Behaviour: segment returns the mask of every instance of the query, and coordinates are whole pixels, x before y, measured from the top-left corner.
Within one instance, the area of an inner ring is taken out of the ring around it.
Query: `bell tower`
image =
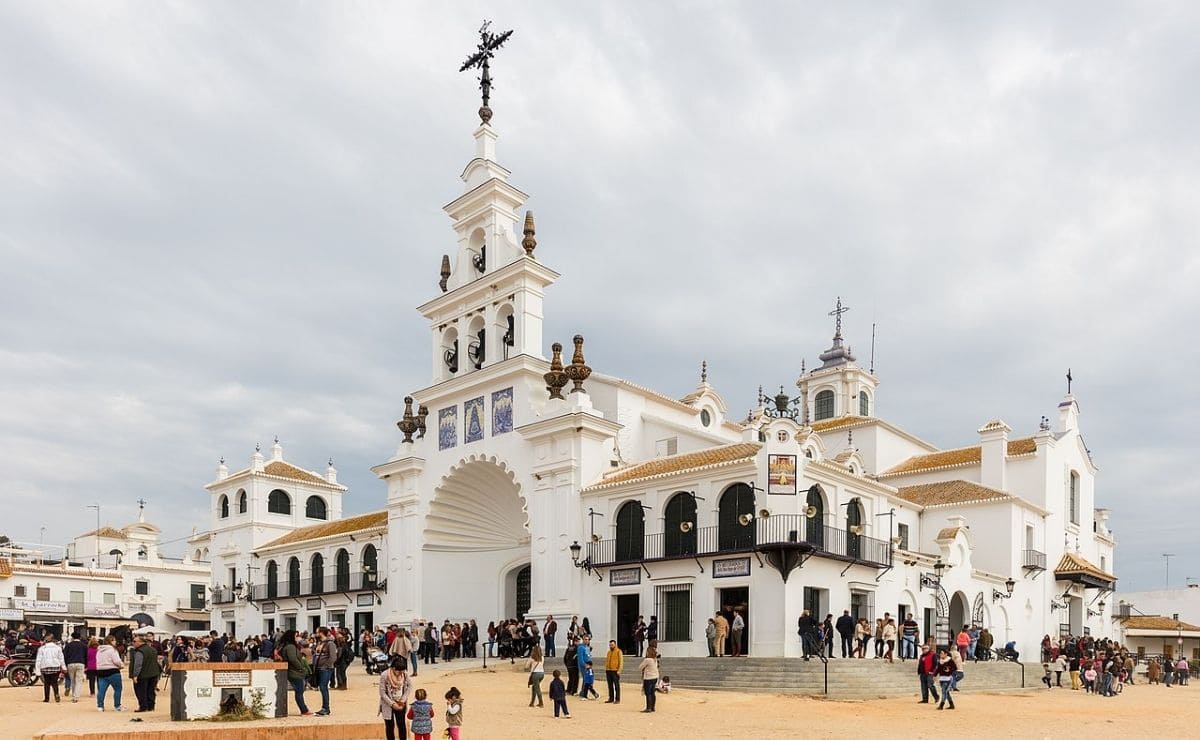
[[[525,211],[523,222],[517,212],[529,196],[509,183],[510,172],[496,161],[497,135],[490,122],[491,110],[481,111],[481,123],[473,134],[476,142],[475,155],[460,175],[465,185],[465,193],[444,207],[457,237],[456,254],[442,256],[440,285],[443,294],[417,309],[431,322],[431,382],[436,383],[458,377],[522,354],[542,358],[543,291],[560,276],[536,260],[536,228],[532,211]]]
[[[797,384],[805,401],[804,422],[816,422],[848,415],[863,416],[875,416],[875,393],[880,381],[872,372],[858,366],[849,346],[845,344],[842,332],[842,315],[851,309],[843,304],[839,295],[835,309],[828,314],[835,317],[835,332],[831,347],[819,356],[822,364],[809,372],[802,368]]]

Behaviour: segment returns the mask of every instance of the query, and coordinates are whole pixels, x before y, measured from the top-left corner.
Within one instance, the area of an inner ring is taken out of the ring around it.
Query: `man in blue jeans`
[[[330,714],[329,686],[334,671],[338,654],[338,648],[327,627],[321,626],[317,632],[318,646],[314,652],[318,685],[322,700],[322,708],[315,714],[319,716],[326,716]]]

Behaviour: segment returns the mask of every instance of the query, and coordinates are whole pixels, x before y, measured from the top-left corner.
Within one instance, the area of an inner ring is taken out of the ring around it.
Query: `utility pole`
[[[1165,562],[1165,589],[1169,591],[1169,566],[1170,558],[1174,557],[1174,553],[1164,553],[1162,556]]]

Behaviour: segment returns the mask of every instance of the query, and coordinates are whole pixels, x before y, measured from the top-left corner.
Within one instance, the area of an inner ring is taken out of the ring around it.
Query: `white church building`
[[[997,647],[1012,639],[1028,654],[1045,634],[1111,634],[1114,541],[1096,501],[1094,465],[1080,435],[1078,403],[1069,392],[1038,428],[1017,434],[1000,419],[983,420],[975,433],[964,430],[962,447],[944,451],[875,415],[880,379],[858,364],[844,342],[839,310],[832,343],[813,370],[800,371],[797,395],[763,396],[749,418],[730,418],[727,403],[702,372],[694,392],[677,399],[588,367],[581,336],[562,349],[542,334],[548,291],[560,275],[540,260],[532,214],[518,215],[527,198],[496,158],[497,131],[486,121],[475,130],[475,155],[463,172],[464,192],[447,206],[457,244],[442,261],[441,291],[417,308],[429,323],[429,384],[406,398],[399,448],[372,470],[386,485],[386,507],[378,512],[343,521],[336,475],[306,472],[283,461],[278,445],[269,464],[257,452],[249,468],[232,475],[222,466],[212,484],[213,624],[241,632],[334,620],[357,626],[431,618],[487,622],[505,616],[588,616],[594,635],[628,646],[637,616],[658,616],[661,652],[669,656],[707,655],[703,628],[715,611],[736,607],[745,613],[749,655],[798,656],[797,621],[803,609],[838,616],[844,608],[869,619],[908,612],[942,641],[967,622],[992,630]],[[379,576],[312,586],[328,573],[362,572],[367,543]]]

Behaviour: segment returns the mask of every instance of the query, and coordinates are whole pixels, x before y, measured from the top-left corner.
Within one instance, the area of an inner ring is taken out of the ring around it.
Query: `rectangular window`
[[[1025,530],[1025,550],[1032,550],[1036,549],[1034,546],[1034,527],[1030,525],[1026,525]]]
[[[84,609],[84,598],[85,596],[83,591],[69,591],[69,609],[72,613],[81,614]]]
[[[1105,572],[1108,572],[1106,556],[1102,555],[1100,557],[1100,569]]]
[[[1069,511],[1070,523],[1079,525],[1079,489],[1080,481],[1078,473],[1071,471],[1069,477]]]
[[[116,605],[116,593],[104,593],[102,598],[105,605]]]
[[[148,595],[148,581],[144,580],[139,580],[135,582],[135,593],[138,595]]]
[[[38,586],[36,589],[36,600],[41,601],[46,601],[50,600],[50,588]]]
[[[691,640],[691,584],[676,584],[656,587],[656,609],[661,627],[658,635],[661,642],[683,642]]]
[[[904,550],[909,550],[909,526],[906,524],[899,524],[898,527],[897,532],[899,540],[898,547]]]
[[[190,584],[190,605],[192,609],[205,609],[205,584]]]
[[[869,591],[850,590],[850,607],[851,615],[855,620],[862,619],[866,619],[872,623],[874,619],[874,593]],[[820,615],[814,614],[819,619]]]
[[[678,437],[672,437],[667,439],[657,440],[655,444],[655,451],[656,457],[661,457],[675,455],[678,453]]]
[[[27,593],[26,586],[22,585],[15,585],[14,588],[14,597],[26,597]]]

